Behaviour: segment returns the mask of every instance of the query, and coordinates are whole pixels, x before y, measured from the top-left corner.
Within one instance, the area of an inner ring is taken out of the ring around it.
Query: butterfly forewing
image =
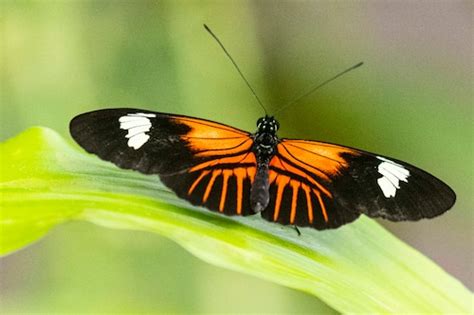
[[[256,168],[255,155],[250,151],[253,143],[249,133],[221,124],[197,118],[132,109],[106,109],[83,114],[76,117],[71,121],[70,131],[74,139],[89,152],[94,154],[123,168],[136,170],[146,174],[158,174],[165,185],[171,188],[179,196],[197,205],[202,205],[212,210],[231,215],[244,215],[251,214],[248,196]]]
[[[391,158],[360,151],[360,156],[343,154],[344,158],[348,161],[348,165],[341,176],[337,177],[334,181],[334,190],[341,203],[371,217],[379,217],[393,221],[415,221],[424,218],[431,218],[442,214],[451,208],[455,203],[456,195],[450,187],[440,180],[426,172],[408,163]]]

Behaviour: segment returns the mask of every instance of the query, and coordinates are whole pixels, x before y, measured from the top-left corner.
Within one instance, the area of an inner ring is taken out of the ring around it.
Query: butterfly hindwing
[[[255,157],[253,153],[249,152],[243,156],[239,156],[231,162],[227,158],[227,161],[214,163],[214,161],[205,162],[197,165],[191,168],[182,174],[164,175],[160,176],[163,183],[169,187],[180,197],[189,200],[192,204],[205,206],[208,209],[220,212],[227,215],[249,215],[254,214],[250,206],[250,188],[255,175],[256,165]]]
[[[232,127],[206,120],[183,116],[133,109],[106,109],[82,114],[74,118],[70,124],[71,135],[83,148],[105,160],[110,161],[122,168],[136,170],[146,174],[157,174],[163,182],[180,196],[196,205],[202,205],[212,210],[228,214],[246,215],[251,214],[248,195],[256,167],[256,161],[251,149],[253,142],[248,133]]]
[[[338,156],[339,152],[330,151],[329,148],[323,148],[316,154],[305,147],[300,148],[301,144],[296,142],[293,144],[283,139],[277,146],[277,152],[270,163],[270,190],[271,202],[262,215],[265,219],[283,224],[293,224],[299,226],[309,226],[320,230],[334,228],[353,221],[359,217],[360,213],[354,210],[343,208],[338,205],[338,201],[333,194],[331,180],[336,174],[344,161]]]
[[[262,215],[265,219],[285,224],[295,224],[299,226],[311,226],[318,229],[334,228],[353,221],[362,213],[372,217],[382,217],[393,221],[414,220],[433,217],[442,214],[454,204],[455,198],[454,192],[445,184],[433,176],[407,163],[355,149],[332,144],[313,141],[282,139],[277,146],[277,152],[270,164],[271,198],[272,202]]]

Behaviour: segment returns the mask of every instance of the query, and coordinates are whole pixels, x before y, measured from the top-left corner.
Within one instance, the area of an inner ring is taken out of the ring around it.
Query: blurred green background
[[[274,111],[307,88],[360,61],[366,62],[363,67],[337,80],[278,116],[281,126],[280,136],[325,140],[376,152],[410,162],[429,171],[449,183],[457,193],[458,201],[452,211],[436,219],[413,223],[383,224],[404,240],[420,250],[469,287],[473,289],[473,195],[473,46],[472,3],[468,1],[306,1],[3,1],[0,5],[0,77],[1,109],[0,140],[4,140],[33,125],[49,126],[68,136],[68,123],[77,113],[105,107],[132,107],[190,115],[214,120],[254,131],[256,119],[263,113],[224,54],[202,27],[205,22],[219,35],[269,109]],[[0,307],[3,312],[172,312],[336,313],[312,296],[258,279],[205,264],[165,238],[141,232],[107,230],[87,223],[70,223],[57,228],[42,241],[1,260]]]

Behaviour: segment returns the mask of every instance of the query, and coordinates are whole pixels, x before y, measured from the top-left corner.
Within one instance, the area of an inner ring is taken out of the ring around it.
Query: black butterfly
[[[363,213],[371,217],[380,217],[394,221],[415,220],[434,217],[443,213],[452,207],[455,201],[455,194],[446,184],[424,171],[404,162],[355,149],[322,142],[294,139],[279,139],[276,134],[280,124],[272,117],[266,116],[258,119],[256,132],[252,134],[229,126],[206,120],[191,117],[124,108],[99,110],[77,116],[70,123],[70,134],[84,149],[122,168],[136,170],[146,174],[157,174],[163,183],[170,188],[180,197],[190,202],[227,215],[252,215],[258,213],[266,220],[299,226],[309,226],[320,230],[337,227],[353,221]]]
[[[180,197],[190,202],[227,215],[252,215],[258,213],[266,220],[298,226],[309,226],[320,230],[337,227],[355,220],[362,214],[397,221],[431,218],[443,213],[452,207],[456,198],[455,193],[443,182],[422,170],[404,162],[356,149],[323,142],[294,139],[281,139],[276,135],[280,125],[274,118],[266,115],[257,121],[257,130],[254,134],[208,120],[136,109],[101,109],[77,116],[70,123],[71,135],[84,149],[122,168],[136,170],[146,174],[155,174]],[[265,109],[258,97],[232,58],[217,37],[205,26],[206,30],[214,37],[232,62],[260,104]],[[320,87],[345,73],[363,64],[359,63],[308,91],[289,104],[285,108],[310,94]]]

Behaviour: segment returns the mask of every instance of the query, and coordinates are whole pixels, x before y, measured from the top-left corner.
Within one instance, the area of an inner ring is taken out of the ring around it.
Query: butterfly
[[[319,141],[278,138],[279,123],[275,118],[267,115],[258,119],[256,132],[251,133],[213,121],[191,117],[129,108],[94,110],[77,116],[70,123],[70,132],[75,141],[87,151],[122,168],[135,170],[145,174],[158,175],[162,182],[179,196],[193,204],[227,215],[247,216],[257,214],[271,222],[302,227],[310,227],[320,230],[336,228],[355,220],[362,214],[375,218],[383,218],[393,221],[416,220],[438,216],[452,207],[456,198],[452,189],[440,180],[413,165],[398,160],[349,147]]]
[[[279,123],[273,116],[269,116],[263,104],[236,63],[217,36],[204,23],[204,28],[218,43],[265,112],[265,116],[258,119],[256,132],[250,133],[230,126],[199,118],[127,108],[97,110],[77,116],[70,122],[70,132],[75,141],[87,151],[124,169],[132,169],[145,174],[156,174],[166,186],[175,192],[177,196],[192,203],[226,215],[236,215],[245,216],[259,214],[266,220],[286,225],[314,228],[320,230],[336,228],[355,220],[362,214],[372,217],[379,217],[394,221],[413,220],[436,217],[452,207],[456,198],[452,189],[441,181],[428,173],[407,163],[353,148],[318,141],[278,138]],[[278,112],[294,104],[326,84],[364,63],[360,62],[309,90],[282,108]]]

